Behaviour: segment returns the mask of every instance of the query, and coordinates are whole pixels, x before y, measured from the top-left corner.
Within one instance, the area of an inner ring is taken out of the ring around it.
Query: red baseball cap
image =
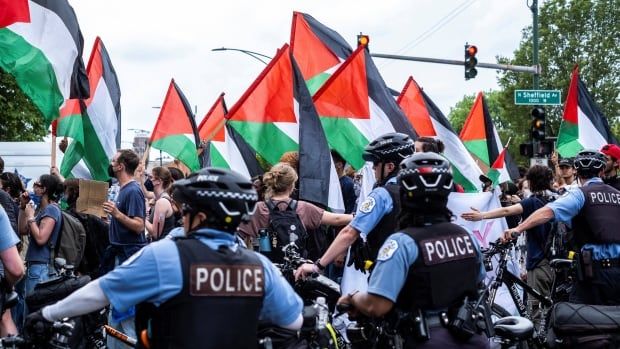
[[[611,157],[612,157],[617,160],[620,160],[620,147],[614,144],[607,144],[602,147],[601,150],[602,153]]]

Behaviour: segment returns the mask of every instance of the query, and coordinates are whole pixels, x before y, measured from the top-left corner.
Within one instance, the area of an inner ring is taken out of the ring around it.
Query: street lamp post
[[[252,51],[241,49],[222,47],[220,48],[215,48],[211,50],[214,51],[237,51],[245,54],[250,56],[266,65],[269,64],[260,58],[261,57],[271,60],[273,58],[266,55]]]

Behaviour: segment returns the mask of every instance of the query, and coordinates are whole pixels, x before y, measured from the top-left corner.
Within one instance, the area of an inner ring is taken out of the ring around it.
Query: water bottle
[[[318,318],[317,321],[317,328],[320,330],[326,328],[328,322],[329,312],[326,303],[326,299],[323,297],[317,297],[315,302],[315,306],[317,309]]]
[[[260,229],[259,228],[258,239],[259,251],[262,252],[271,252],[271,244],[269,230],[264,228]]]
[[[118,184],[115,183],[110,186],[108,190],[108,200],[111,201],[116,201],[117,195],[118,197],[119,188]]]

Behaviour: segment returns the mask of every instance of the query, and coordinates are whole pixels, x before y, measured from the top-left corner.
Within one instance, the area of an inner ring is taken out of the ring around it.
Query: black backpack
[[[555,221],[547,223],[551,226],[550,227],[547,233],[547,237],[544,243],[543,250],[548,261],[559,258],[566,258],[568,254],[568,230],[566,224],[562,222]],[[554,197],[540,196],[535,196],[542,203],[541,208],[548,203],[554,201]]]
[[[282,248],[287,245],[293,240],[299,249],[301,256],[305,258],[307,254],[307,250],[306,246],[308,238],[308,233],[303,225],[299,216],[296,212],[298,201],[292,200],[287,204],[285,208],[281,209],[279,205],[285,201],[274,202],[270,200],[266,200],[266,205],[269,210],[269,225],[268,229],[270,238],[272,242],[271,252],[265,254],[273,263],[281,263],[283,260],[283,255]]]

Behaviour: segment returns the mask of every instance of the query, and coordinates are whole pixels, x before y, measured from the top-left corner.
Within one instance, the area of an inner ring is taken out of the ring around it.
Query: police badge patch
[[[359,209],[360,212],[367,213],[371,212],[374,207],[376,203],[374,198],[370,196],[368,196],[360,206]]]
[[[387,241],[386,241],[379,251],[377,258],[377,260],[384,261],[390,259],[394,253],[398,248],[398,244],[395,240],[391,239]]]

